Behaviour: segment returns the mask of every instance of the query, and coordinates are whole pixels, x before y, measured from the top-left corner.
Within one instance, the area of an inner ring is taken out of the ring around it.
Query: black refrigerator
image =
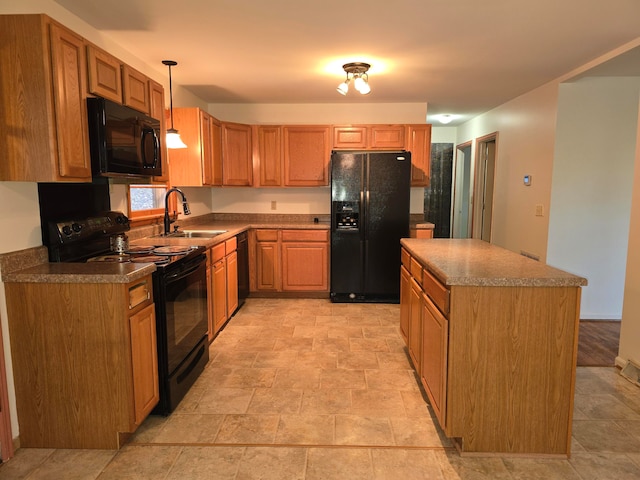
[[[410,152],[359,152],[333,151],[331,159],[331,277],[330,297],[333,302],[367,302],[398,303],[400,286],[400,238],[409,236],[411,159]]]

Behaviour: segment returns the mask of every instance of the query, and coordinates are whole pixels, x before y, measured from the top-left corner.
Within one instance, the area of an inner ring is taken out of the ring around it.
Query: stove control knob
[[[72,231],[70,226],[66,225],[61,228],[63,234],[69,236],[67,235],[71,235]]]
[[[82,227],[82,225],[77,223],[74,223],[71,226],[71,230],[72,228],[73,232],[78,233],[81,231]]]

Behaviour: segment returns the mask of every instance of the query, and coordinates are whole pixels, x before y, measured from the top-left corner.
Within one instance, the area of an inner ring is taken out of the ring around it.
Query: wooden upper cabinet
[[[283,134],[284,186],[324,186],[329,185],[329,166],[331,150],[330,133],[330,126],[283,126]]]
[[[154,176],[154,181],[164,182],[169,181],[168,152],[165,139],[166,137],[166,127],[164,101],[164,87],[159,83],[149,79],[150,103],[150,116],[160,121],[160,135],[162,175],[160,176]]]
[[[148,115],[150,114],[149,81],[148,77],[129,66],[125,64],[122,69],[123,83],[123,104]]]
[[[120,60],[108,53],[93,45],[87,45],[87,52],[89,92],[95,95],[103,97],[118,103],[122,103],[123,96],[122,77],[122,70],[123,64]]]
[[[342,150],[365,149],[379,149],[396,150],[405,148],[405,125],[381,125],[355,125],[333,126],[333,148]]]
[[[203,146],[209,141],[202,137],[201,121],[203,112],[199,108],[173,108],[173,127],[178,130],[183,141],[188,148],[176,149],[168,149],[170,180],[171,184],[175,186],[205,186],[205,175],[203,165],[205,152],[209,150]],[[170,125],[170,112],[166,110],[167,121]]]
[[[257,159],[259,175],[259,186],[282,186],[283,182],[282,175],[282,126],[257,126]]]
[[[87,90],[86,69],[86,47],[82,38],[44,15],[0,15],[0,63],[2,67],[0,97],[0,132],[6,133],[0,142],[0,181],[44,182],[67,181],[91,181],[91,175],[86,103]]]
[[[221,186],[223,183],[223,173],[222,150],[222,131],[221,122],[214,117],[209,117],[211,118],[209,135],[211,144],[211,154],[212,174],[211,179],[212,181],[211,185],[216,186]]]
[[[367,130],[365,126],[333,126],[333,149],[365,149],[367,146]]]
[[[369,148],[380,149],[404,149],[405,143],[405,125],[373,125],[369,127],[369,142],[368,144]]]
[[[228,186],[251,186],[253,182],[252,145],[251,125],[228,122],[221,122],[222,128],[222,163],[223,185]]]
[[[406,149],[411,152],[412,168],[411,185],[416,187],[429,186],[430,176],[431,140],[431,124],[420,124],[416,125],[407,125],[407,144]]]

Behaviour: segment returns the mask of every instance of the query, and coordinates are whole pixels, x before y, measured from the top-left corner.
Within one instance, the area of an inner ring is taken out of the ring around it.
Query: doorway
[[[454,168],[454,187],[452,217],[452,238],[471,238],[471,216],[470,214],[472,206],[471,185],[471,170],[472,158],[471,153],[472,143],[468,142],[457,146],[456,151],[456,156]]]
[[[487,242],[491,242],[491,236],[495,174],[496,144],[497,132],[486,136],[481,137],[476,140],[475,186],[473,196],[473,238],[477,238]]]

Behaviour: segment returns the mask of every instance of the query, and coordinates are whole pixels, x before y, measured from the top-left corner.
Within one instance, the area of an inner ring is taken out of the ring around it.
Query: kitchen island
[[[483,241],[467,239],[402,239],[401,330],[407,344],[410,357],[444,433],[453,440],[462,454],[496,454],[570,456],[570,450],[581,287],[587,284],[586,279],[540,263]]]

